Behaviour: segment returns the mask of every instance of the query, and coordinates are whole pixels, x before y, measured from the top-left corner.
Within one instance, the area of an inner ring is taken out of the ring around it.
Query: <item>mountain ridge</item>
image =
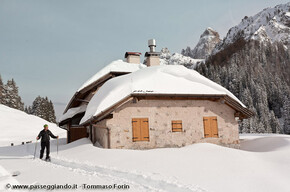
[[[261,42],[270,43],[281,42],[285,47],[283,48],[289,49],[290,43],[290,2],[278,5],[272,8],[271,7],[263,9],[263,10],[253,16],[247,17],[246,15],[239,24],[229,29],[229,30],[225,38],[217,45],[213,51],[213,54],[215,54],[236,41],[241,38],[245,40],[257,40]]]
[[[290,43],[290,3],[277,5],[273,8],[267,8],[250,17],[244,17],[240,23],[230,29],[225,38],[216,45],[212,52],[203,63],[196,65],[194,69],[203,75],[226,88],[239,98],[242,102],[256,114],[253,118],[247,119],[240,123],[240,132],[245,133],[281,133],[290,134],[290,51],[289,47]],[[189,46],[186,51],[182,50],[182,55],[192,51]],[[193,54],[187,56],[193,57]]]

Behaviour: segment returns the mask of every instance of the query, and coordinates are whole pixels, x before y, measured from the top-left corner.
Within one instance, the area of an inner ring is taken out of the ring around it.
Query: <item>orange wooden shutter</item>
[[[205,138],[210,137],[218,137],[218,132],[217,117],[213,116],[215,117],[205,117],[203,118],[204,126],[204,134]]]
[[[208,117],[203,117],[204,129],[204,136],[205,138],[210,137],[212,136],[210,126],[210,118]]]
[[[172,132],[182,132],[182,120],[173,120],[172,123]]]
[[[145,141],[149,141],[149,125],[148,118],[142,118],[141,120],[140,118],[141,124],[141,140]]]
[[[137,141],[141,140],[141,136],[140,125],[141,125],[140,123],[140,119],[134,118],[132,120],[132,127],[133,137],[133,141]]]
[[[132,118],[132,127],[133,141],[149,141],[149,125],[148,118]]]
[[[211,120],[211,125],[212,137],[218,137],[218,128],[217,121],[217,117],[212,117]]]

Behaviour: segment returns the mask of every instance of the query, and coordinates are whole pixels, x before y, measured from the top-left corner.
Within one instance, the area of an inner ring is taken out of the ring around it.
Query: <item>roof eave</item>
[[[246,108],[241,105],[236,101],[227,95],[224,97],[226,104],[227,104],[234,108],[238,111],[242,113],[241,114],[240,118],[243,119],[249,118],[255,115],[254,112],[253,112],[247,108]]]
[[[76,92],[75,93],[71,99],[70,100],[65,109],[63,113],[64,114],[67,112],[71,105],[74,100],[79,93],[78,91]]]

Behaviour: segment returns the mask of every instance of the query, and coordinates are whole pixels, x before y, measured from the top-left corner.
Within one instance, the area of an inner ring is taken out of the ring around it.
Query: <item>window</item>
[[[182,120],[173,120],[172,123],[172,132],[182,132]]]
[[[149,123],[148,118],[133,118],[132,121],[132,126],[133,138],[132,138],[134,142],[137,141],[149,141]]]
[[[205,138],[210,137],[218,137],[218,133],[217,118],[218,117],[215,116],[211,117],[203,117],[204,129],[204,136]]]

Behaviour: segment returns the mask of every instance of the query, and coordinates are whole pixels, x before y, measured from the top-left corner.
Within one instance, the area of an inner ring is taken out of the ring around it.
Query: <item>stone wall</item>
[[[179,147],[188,145],[199,142],[206,142],[237,148],[239,147],[239,139],[238,124],[234,117],[234,110],[227,105],[217,102],[206,100],[142,100],[135,103],[131,100],[113,112],[113,118],[104,120],[96,124],[95,127],[102,126],[106,127],[110,129],[110,148],[141,149],[147,149],[165,147]],[[149,141],[142,141],[132,142],[132,118],[149,118]],[[204,138],[203,116],[217,116],[219,138]],[[173,120],[182,120],[183,132],[172,132],[171,121]],[[102,140],[104,133],[96,133],[97,140]],[[105,142],[99,143],[105,147]]]

